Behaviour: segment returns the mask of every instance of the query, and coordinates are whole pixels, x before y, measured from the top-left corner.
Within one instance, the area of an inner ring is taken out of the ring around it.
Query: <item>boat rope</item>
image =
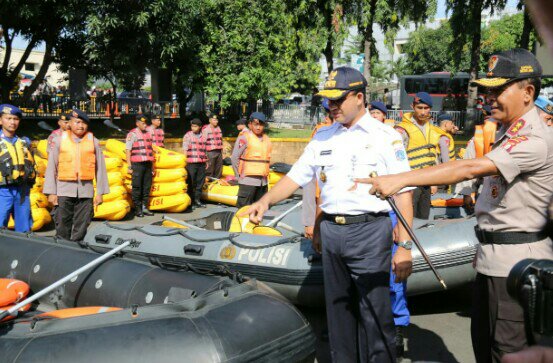
[[[251,245],[243,244],[235,240],[236,234],[232,234],[227,238],[231,243],[240,248],[256,250],[260,249],[269,248],[284,244],[291,243],[296,243],[301,241],[301,237],[299,236],[292,237],[282,238],[272,243],[261,245]]]

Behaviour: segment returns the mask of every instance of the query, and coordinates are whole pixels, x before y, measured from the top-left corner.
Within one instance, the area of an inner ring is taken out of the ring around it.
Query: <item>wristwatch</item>
[[[405,240],[407,241],[397,242],[396,241],[396,245],[399,247],[402,247],[407,250],[411,250],[412,249],[413,241],[411,240]]]

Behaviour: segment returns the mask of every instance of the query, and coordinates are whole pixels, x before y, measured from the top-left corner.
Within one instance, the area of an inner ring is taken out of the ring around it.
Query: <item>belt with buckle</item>
[[[381,212],[379,213],[368,213],[357,215],[343,215],[331,214],[323,213],[323,219],[342,225],[346,225],[351,224],[368,222],[373,221],[381,217],[388,217],[390,214]]]
[[[483,230],[476,226],[474,227],[477,238],[481,244],[521,244],[537,242],[547,238],[548,234],[544,231],[536,232],[492,232]]]

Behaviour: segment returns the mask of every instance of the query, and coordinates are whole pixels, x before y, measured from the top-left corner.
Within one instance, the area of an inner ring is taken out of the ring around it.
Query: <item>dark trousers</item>
[[[507,277],[492,277],[481,274],[477,274],[474,284],[473,293],[471,324],[471,336],[475,358],[478,363],[500,362],[503,354],[519,351],[528,345],[525,332],[523,308],[508,294],[506,284]]]
[[[413,190],[413,212],[415,218],[423,219],[427,219],[429,218],[431,202],[431,192],[429,186],[425,186],[423,187],[418,187]]]
[[[268,189],[267,185],[263,186],[254,186],[239,184],[238,196],[237,201],[237,207],[240,208],[247,205],[254,203],[260,199],[263,195],[267,193]]]
[[[222,150],[207,151],[208,165],[206,171],[206,176],[218,179],[221,178],[222,174],[223,161],[222,154]]]
[[[91,222],[94,213],[93,206],[93,198],[84,198],[68,197],[58,196],[58,207],[56,208],[55,215],[56,235],[61,238],[73,241],[82,241],[86,235],[87,229]]]
[[[391,305],[389,285],[391,258],[392,225],[389,217],[381,217],[371,222],[343,225],[339,225],[323,219],[320,227],[323,262],[325,297],[331,355],[333,362],[395,362],[395,331]]]
[[[149,198],[152,181],[152,162],[132,162],[132,191],[131,195],[132,199],[135,209],[142,208],[142,205],[148,206],[149,202]]]
[[[199,201],[201,197],[202,189],[205,181],[206,173],[206,163],[187,163],[186,166],[187,175],[188,193],[192,201]]]

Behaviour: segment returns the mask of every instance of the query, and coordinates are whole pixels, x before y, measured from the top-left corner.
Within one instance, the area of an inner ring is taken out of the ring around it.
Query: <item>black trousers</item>
[[[222,150],[207,151],[208,165],[206,171],[206,176],[218,179],[221,178],[222,174],[223,161],[222,154]]]
[[[389,217],[380,217],[371,222],[341,225],[323,219],[320,227],[323,263],[325,297],[331,355],[333,362],[395,362],[395,331],[390,296],[390,278],[392,225]]]
[[[418,187],[413,190],[413,212],[415,218],[423,219],[427,219],[429,218],[431,203],[431,192],[429,186],[425,186],[423,187]]]
[[[263,195],[267,193],[268,189],[268,185],[262,186],[254,186],[239,184],[238,196],[237,203],[237,207],[240,208],[244,206],[249,205],[259,200]]]
[[[142,208],[142,205],[148,206],[149,202],[149,198],[152,181],[152,162],[147,161],[147,162],[131,162],[132,170],[132,190],[131,195],[133,203],[135,208]]]
[[[481,274],[477,274],[474,284],[473,293],[471,324],[471,335],[474,353],[477,363],[500,362],[503,354],[519,351],[528,345],[525,332],[523,307],[507,293],[506,277],[492,277]]]
[[[192,201],[199,201],[201,197],[202,189],[205,181],[206,173],[206,163],[187,163],[186,165],[187,177],[188,193]]]
[[[58,196],[58,207],[56,208],[55,215],[56,235],[61,238],[73,241],[82,241],[86,235],[87,229],[91,222],[94,213],[93,206],[93,198],[84,198],[68,197]]]

